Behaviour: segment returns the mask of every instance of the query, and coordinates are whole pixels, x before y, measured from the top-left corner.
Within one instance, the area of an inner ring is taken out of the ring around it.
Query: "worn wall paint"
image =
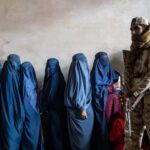
[[[67,77],[69,67],[73,54],[80,52],[83,52],[87,56],[90,67],[91,67],[94,59],[94,55],[99,51],[106,51],[110,56],[113,65],[121,72],[123,67],[121,51],[124,49],[129,49],[130,43],[130,22],[132,17],[139,16],[144,16],[150,19],[149,8],[150,10],[150,1],[146,0],[112,0],[82,0],[84,1],[76,0],[0,0],[0,61],[3,62],[9,53],[16,53],[20,55],[22,62],[28,60],[32,62],[35,67],[38,79],[40,83],[42,82],[46,60],[51,57],[55,57],[59,59],[65,77]]]

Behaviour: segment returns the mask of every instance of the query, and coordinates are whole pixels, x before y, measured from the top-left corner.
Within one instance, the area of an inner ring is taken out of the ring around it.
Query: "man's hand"
[[[81,119],[85,120],[85,118],[86,120],[88,116],[86,110],[82,110],[80,114]]]

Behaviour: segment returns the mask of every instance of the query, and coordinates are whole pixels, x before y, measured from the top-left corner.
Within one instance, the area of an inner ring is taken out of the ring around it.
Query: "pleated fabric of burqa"
[[[38,85],[36,76],[35,71],[31,63],[29,62],[24,62],[21,66],[21,95],[24,107],[25,113],[25,118],[23,132],[22,137],[21,150],[43,150],[42,138],[41,131],[41,123],[39,110],[37,104],[37,95]]]
[[[110,149],[110,145],[108,139],[108,131],[105,113],[106,113],[106,106],[108,94],[108,87],[112,85],[116,82],[118,81],[118,76],[111,66],[107,53],[103,52],[100,52],[95,55],[95,57],[94,64],[91,73],[92,91],[93,99],[93,103],[95,118],[95,124],[94,131],[95,135],[94,144],[94,149],[97,150],[108,150]]]
[[[19,56],[15,54],[12,54],[7,57],[7,61],[5,61],[2,72],[1,85],[1,106],[1,122],[2,150],[18,150],[20,149],[21,135],[22,137],[23,128],[23,124],[25,117],[24,109],[20,94],[20,60]]]
[[[93,129],[94,117],[93,109],[91,103],[92,98],[91,95],[91,91],[90,74],[88,65],[87,60],[84,54],[80,53],[73,56],[72,61],[69,72],[67,84],[65,92],[65,104],[67,108],[68,122],[69,129],[69,133],[71,145],[72,150],[90,150],[91,146],[91,141]],[[88,117],[86,119],[82,119],[81,115],[80,114],[84,109],[87,113]]]
[[[65,82],[64,77],[61,71],[58,60],[54,58],[51,58],[47,60],[47,64],[46,64],[44,81],[42,99],[42,103],[41,101],[42,107],[42,112],[47,112],[48,114],[48,120],[46,134],[45,140],[45,144],[46,150],[70,150],[69,145],[69,138],[67,134],[67,123],[66,110],[64,104],[64,98]]]

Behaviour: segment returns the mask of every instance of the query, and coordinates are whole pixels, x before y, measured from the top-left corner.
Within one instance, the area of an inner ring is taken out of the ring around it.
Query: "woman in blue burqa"
[[[48,114],[48,120],[46,134],[45,140],[45,144],[46,150],[70,150],[69,146],[68,148],[69,142],[67,134],[67,123],[66,112],[64,104],[64,98],[65,82],[64,77],[61,71],[58,60],[54,58],[51,58],[47,60],[47,64],[46,64],[44,81],[42,95],[42,102],[41,100],[42,108],[42,112],[47,112]]]
[[[108,129],[106,119],[106,114],[105,116],[106,110],[106,106],[108,94],[109,94],[108,87],[111,86],[118,81],[119,74],[115,71],[113,69],[110,63],[107,53],[103,52],[98,52],[95,56],[94,64],[91,73],[92,90],[93,100],[93,104],[95,117],[94,134],[95,132],[94,143],[94,149],[97,150],[108,150],[110,149],[110,145],[108,139]]]
[[[7,57],[7,61],[5,61],[2,71],[1,82],[1,105],[0,103],[1,109],[0,107],[1,113],[1,129],[2,143],[1,141],[2,146],[2,150],[20,150],[21,136],[22,136],[23,128],[23,124],[25,117],[24,109],[23,104],[21,99],[20,90],[20,60],[19,56],[15,54],[12,54]]]
[[[72,61],[70,68],[69,73],[67,84],[65,92],[65,104],[67,108],[68,122],[69,129],[69,133],[71,145],[72,150],[90,150],[91,146],[91,141],[93,129],[94,117],[93,110],[91,104],[92,97],[91,96],[91,91],[90,74],[88,65],[87,60],[84,54],[80,53],[73,56]]]
[[[35,71],[31,63],[29,62],[24,62],[21,66],[21,95],[24,107],[25,113],[25,118],[23,132],[22,137],[21,150],[43,150],[42,138],[41,131],[41,123],[39,110],[37,104],[37,95],[38,85],[36,76]]]

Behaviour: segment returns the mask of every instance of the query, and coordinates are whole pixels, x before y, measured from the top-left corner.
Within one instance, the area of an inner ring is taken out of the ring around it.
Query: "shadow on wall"
[[[44,77],[43,75],[43,78],[41,77],[38,78],[38,87],[40,91],[43,87],[44,78]]]

